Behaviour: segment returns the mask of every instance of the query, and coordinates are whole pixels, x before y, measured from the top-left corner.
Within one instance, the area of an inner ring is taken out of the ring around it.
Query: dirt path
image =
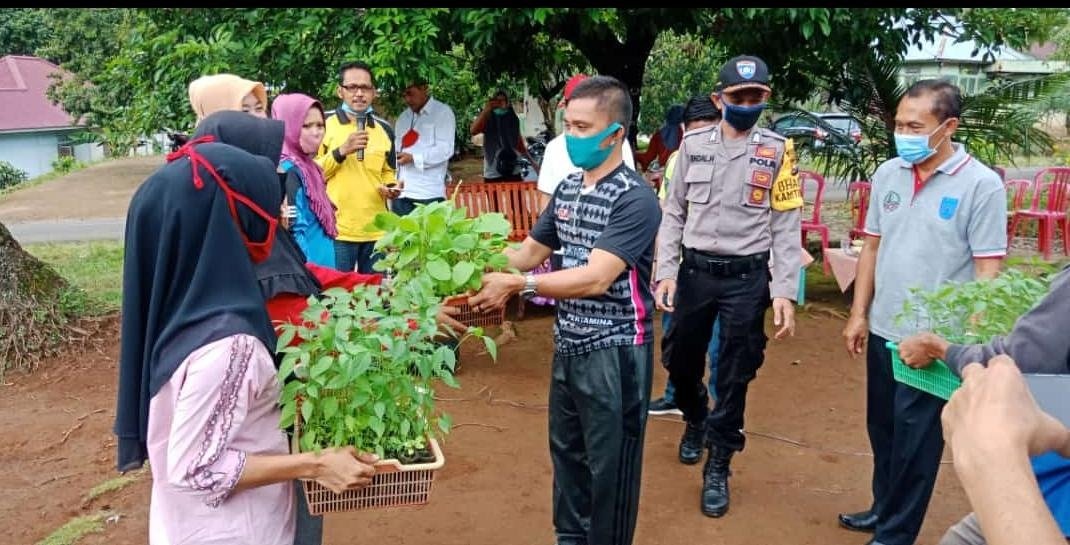
[[[0,220],[6,224],[61,219],[115,218],[125,217],[130,198],[139,185],[156,169],[164,163],[164,155],[111,160],[76,171],[62,177],[0,197]]]
[[[838,529],[834,518],[838,512],[868,506],[871,459],[864,427],[864,367],[844,356],[837,339],[843,322],[821,316],[803,315],[796,338],[769,344],[767,360],[752,388],[747,414],[748,447],[734,462],[732,511],[723,519],[706,519],[698,510],[701,466],[683,466],[674,459],[682,424],[674,417],[651,418],[647,432],[637,544],[682,543],[767,544],[862,544],[868,536]],[[327,515],[325,544],[390,543],[401,545],[445,545],[478,544],[545,545],[553,543],[551,516],[551,474],[546,442],[546,394],[551,350],[550,329],[553,320],[546,308],[529,309],[528,317],[517,323],[518,340],[502,347],[498,364],[476,354],[474,345],[463,348],[465,366],[459,377],[463,389],[438,392],[457,426],[444,445],[446,464],[436,480],[430,503],[424,507]],[[8,469],[0,477],[0,518],[14,533],[5,543],[33,544],[74,516],[111,510],[120,514],[119,520],[78,543],[104,545],[145,544],[150,479],[143,477],[134,485],[87,503],[84,498],[91,487],[115,477],[113,434],[117,325],[113,322],[96,336],[104,344],[49,361],[33,376],[10,374],[0,389],[0,432],[6,440],[0,446],[0,462]],[[944,530],[968,509],[951,467],[944,464],[920,543],[935,543]],[[655,397],[665,382],[665,371],[655,369]]]

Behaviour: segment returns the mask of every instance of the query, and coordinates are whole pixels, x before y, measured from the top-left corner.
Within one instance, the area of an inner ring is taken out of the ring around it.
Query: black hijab
[[[264,261],[255,265],[254,269],[265,301],[283,293],[292,293],[300,295],[318,295],[321,290],[321,285],[305,266],[306,258],[288,231],[280,228],[276,234],[275,241],[270,256]],[[234,122],[242,116],[263,121],[267,121],[242,112],[226,111],[211,115],[203,120],[196,129],[195,137],[211,135],[218,141],[233,145],[255,155],[263,156],[278,164],[282,150],[285,126],[283,122],[272,120],[258,129],[250,130],[245,126],[248,122]],[[279,209],[283,200],[280,193],[279,201],[266,210],[274,215]],[[279,178],[275,177],[268,181],[279,184]]]
[[[208,161],[234,191],[247,197],[268,214],[275,215],[281,199],[275,171],[281,143],[281,122],[260,119],[240,112],[220,112],[204,120],[219,124],[220,132],[247,135],[266,143],[265,135],[278,133],[279,145],[260,144],[265,153],[274,148],[275,160],[253,154],[233,145],[216,142],[189,144],[140,186],[131,201],[126,222],[118,397],[114,430],[118,438],[118,467],[121,472],[140,467],[147,457],[146,442],[149,402],[191,352],[217,340],[240,333],[256,336],[273,352],[275,340],[252,261],[241,236],[242,231],[252,243],[263,241],[268,235],[269,223],[242,204],[237,206],[237,223],[232,215],[226,196],[209,169],[197,166],[201,188],[196,187],[191,158],[181,153],[190,149]]]

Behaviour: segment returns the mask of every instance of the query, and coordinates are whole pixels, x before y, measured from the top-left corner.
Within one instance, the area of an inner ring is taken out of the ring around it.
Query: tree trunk
[[[645,71],[645,63],[653,48],[657,37],[651,26],[640,20],[631,19],[625,31],[623,44],[612,31],[599,34],[581,32],[578,25],[565,26],[561,28],[561,36],[570,42],[584,55],[599,74],[612,76],[618,79],[628,87],[631,97],[633,107],[631,125],[628,129],[628,138],[634,150],[637,149],[637,122],[640,111],[640,99]]]
[[[61,302],[70,289],[68,283],[49,266],[23,250],[4,225],[0,222],[0,380],[7,369],[32,370],[41,358],[54,352],[62,337],[61,332],[67,320]]]

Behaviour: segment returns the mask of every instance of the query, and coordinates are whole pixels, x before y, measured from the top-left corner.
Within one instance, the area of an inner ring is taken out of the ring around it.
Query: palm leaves
[[[1051,111],[1070,109],[1070,74],[1054,74],[1015,80],[998,80],[990,84],[979,93],[964,97],[960,125],[954,139],[964,144],[969,152],[986,164],[1013,163],[1016,153],[1043,154],[1053,152],[1052,137],[1036,126],[1040,117]],[[894,119],[898,103],[907,90],[898,80],[902,64],[900,58],[871,56],[844,67],[848,72],[842,76],[844,84],[827,90],[828,100],[861,121],[864,142],[857,146],[827,146],[819,150],[801,146],[802,151],[825,176],[843,182],[868,178],[880,163],[895,156],[894,139]]]

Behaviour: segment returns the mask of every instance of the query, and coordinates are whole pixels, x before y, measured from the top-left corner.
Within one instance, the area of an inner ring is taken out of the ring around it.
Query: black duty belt
[[[732,276],[749,273],[767,268],[770,255],[768,251],[745,256],[727,256],[711,254],[688,248],[684,248],[683,255],[683,262],[715,276]]]

